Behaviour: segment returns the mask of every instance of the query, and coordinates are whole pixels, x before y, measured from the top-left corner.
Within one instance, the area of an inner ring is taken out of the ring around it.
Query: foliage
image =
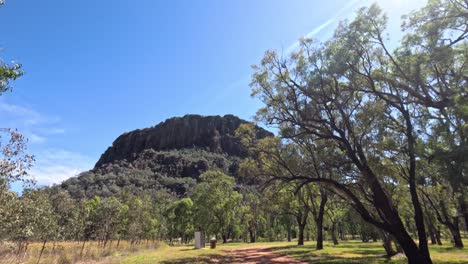
[[[23,135],[12,129],[0,129],[0,185],[7,184],[17,181],[22,181],[26,183],[33,183],[33,180],[27,177],[27,173],[34,160],[33,156],[26,153],[26,145],[27,141]]]
[[[123,161],[117,161],[113,163],[107,164],[94,170],[82,173],[76,178],[72,178],[52,188],[67,190],[73,198],[91,198],[94,196],[106,197],[117,196],[125,192],[129,192],[135,195],[139,195],[143,193],[153,196],[159,191],[167,191],[172,193],[177,196],[189,196],[193,190],[196,183],[199,179],[200,174],[210,169],[217,169],[222,170],[232,175],[236,175],[239,158],[222,154],[212,153],[204,150],[190,149],[180,149],[182,150],[159,151],[147,150],[140,154],[136,159],[131,162]]]
[[[196,186],[192,199],[195,205],[194,212],[194,224],[195,228],[206,232],[211,235],[221,234],[225,243],[227,241],[228,233],[233,232],[235,226],[238,224],[240,212],[244,209],[241,207],[242,195],[234,190],[234,178],[225,174],[220,171],[208,171],[201,175],[202,182]]]
[[[467,32],[466,1],[431,1],[425,8],[410,15],[402,28],[409,30],[394,53],[388,50],[384,35],[387,19],[376,4],[359,10],[354,21],[341,23],[330,40],[321,44],[309,39],[301,40],[299,49],[285,57],[268,50],[260,64],[254,67],[252,82],[253,95],[263,101],[265,106],[258,111],[257,118],[267,124],[279,126],[283,138],[297,146],[302,154],[311,149],[318,150],[321,144],[328,146],[332,153],[342,154],[344,164],[350,164],[349,168],[341,167],[339,177],[325,177],[306,168],[290,162],[293,155],[287,153],[288,144],[276,144],[279,150],[270,155],[287,173],[270,174],[270,178],[282,180],[286,182],[319,183],[350,202],[351,206],[368,222],[394,236],[405,251],[410,263],[431,263],[428,249],[420,189],[424,186],[425,180],[417,161],[425,157],[418,151],[429,139],[431,124],[452,122],[454,131],[464,131],[464,113],[456,102],[461,102],[466,95]],[[393,199],[392,192],[405,186],[409,194],[409,213],[414,222],[418,243],[410,235],[411,228],[405,222]],[[465,144],[464,133],[459,133],[458,140],[451,142]],[[460,178],[463,173],[458,170],[457,174]]]

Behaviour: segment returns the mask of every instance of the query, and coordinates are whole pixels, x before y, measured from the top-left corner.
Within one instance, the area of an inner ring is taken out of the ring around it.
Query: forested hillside
[[[232,156],[245,157],[247,154],[246,150],[235,137],[234,132],[240,125],[248,122],[232,115],[215,116],[186,115],[182,117],[171,118],[153,127],[149,128],[135,130],[121,135],[113,142],[112,146],[107,149],[96,164],[97,167],[110,162],[125,159],[129,161],[133,160],[139,153],[146,149],[161,150],[180,149],[189,148],[200,149],[215,153],[227,154]],[[257,130],[257,137],[261,138],[274,135],[263,129]]]
[[[153,195],[161,191],[167,192],[173,195],[184,197],[192,192],[202,173],[208,170],[220,170],[236,178],[238,183],[248,183],[248,179],[239,179],[239,166],[243,158],[247,157],[247,149],[235,135],[235,130],[242,124],[249,123],[232,115],[218,116],[211,116],[187,115],[180,118],[171,118],[151,128],[141,129],[125,133],[117,138],[112,145],[104,153],[96,164],[95,168],[65,181],[54,188],[68,191],[73,198],[91,198],[95,196],[106,197],[117,196],[124,192],[134,194],[144,194]],[[274,135],[269,132],[257,127],[256,137],[259,139]]]

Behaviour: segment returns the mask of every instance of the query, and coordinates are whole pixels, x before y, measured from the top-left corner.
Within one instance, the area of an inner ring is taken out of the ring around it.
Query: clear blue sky
[[[287,51],[299,37],[309,34],[324,41],[340,20],[352,16],[356,8],[371,4],[368,0],[359,1],[263,0],[212,1],[98,0],[67,1],[61,0],[8,0],[0,9],[1,33],[0,38],[1,58],[6,61],[17,61],[24,65],[25,75],[13,84],[15,90],[0,97],[0,127],[16,127],[29,138],[29,151],[36,155],[37,163],[31,173],[42,185],[57,182],[92,167],[102,152],[123,132],[154,125],[170,117],[191,113],[206,115],[234,114],[249,120],[261,104],[250,96],[249,82],[252,64],[258,63],[266,49],[273,49]],[[422,1],[398,0],[381,1],[381,5],[390,16],[391,30],[397,32],[401,15],[421,5]]]

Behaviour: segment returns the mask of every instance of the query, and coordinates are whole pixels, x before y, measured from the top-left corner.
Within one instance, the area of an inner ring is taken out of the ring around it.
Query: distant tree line
[[[91,198],[95,196],[108,197],[118,195],[122,192],[127,192],[135,194],[144,194],[152,195],[163,189],[178,196],[187,196],[192,192],[201,174],[208,170],[221,170],[237,178],[240,161],[239,157],[209,152],[201,149],[185,149],[162,151],[156,151],[152,149],[148,149],[139,154],[133,161],[119,160],[98,167],[92,170],[81,173],[76,177],[67,180],[60,184],[53,187],[54,188],[66,190],[74,199]]]

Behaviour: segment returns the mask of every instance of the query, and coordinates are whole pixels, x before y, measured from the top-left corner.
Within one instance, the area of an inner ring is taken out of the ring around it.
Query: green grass
[[[378,264],[382,263],[395,264],[402,264],[407,262],[404,256],[398,255],[390,259],[385,257],[385,252],[380,242],[363,243],[359,241],[348,241],[334,247],[331,243],[326,242],[324,246],[324,250],[315,251],[315,242],[306,242],[304,246],[298,246],[293,242],[256,243],[252,244],[245,243],[219,244],[216,249],[204,249],[196,250],[191,246],[170,246],[164,245],[153,251],[143,251],[127,256],[117,263],[130,264],[142,264],[157,263],[166,264],[173,263],[177,264],[196,263],[211,263],[215,259],[222,263],[229,263],[227,255],[229,250],[249,247],[261,245],[267,245],[275,253],[282,255],[286,255],[312,263],[326,263],[330,264],[345,263],[365,263]],[[468,263],[468,249],[455,249],[447,241],[441,246],[436,245],[430,247],[432,258],[435,264],[445,264]],[[468,241],[464,241],[465,245],[468,245]]]
[[[304,260],[310,263],[322,263],[326,264],[337,263],[363,263],[378,264],[382,263],[395,264],[400,264],[407,263],[406,259],[403,255],[398,255],[390,259],[385,256],[385,252],[380,242],[363,243],[359,241],[348,241],[336,246],[329,243],[325,243],[324,250],[315,250],[315,243],[310,242],[301,247],[293,245],[283,246],[271,248],[273,252],[290,256],[295,258]],[[431,255],[432,259],[435,264],[445,264],[468,263],[468,249],[455,249],[447,242],[441,246],[435,245],[430,247]]]
[[[246,247],[253,244],[239,243],[231,243],[223,245],[218,245],[216,249],[210,249],[208,248],[195,250],[192,246],[173,246],[163,245],[155,251],[151,251],[141,252],[127,257],[121,260],[119,263],[126,264],[148,264],[157,263],[166,264],[173,263],[177,264],[188,263],[210,263],[210,259],[218,259],[223,258],[226,254],[226,250],[243,247]]]

